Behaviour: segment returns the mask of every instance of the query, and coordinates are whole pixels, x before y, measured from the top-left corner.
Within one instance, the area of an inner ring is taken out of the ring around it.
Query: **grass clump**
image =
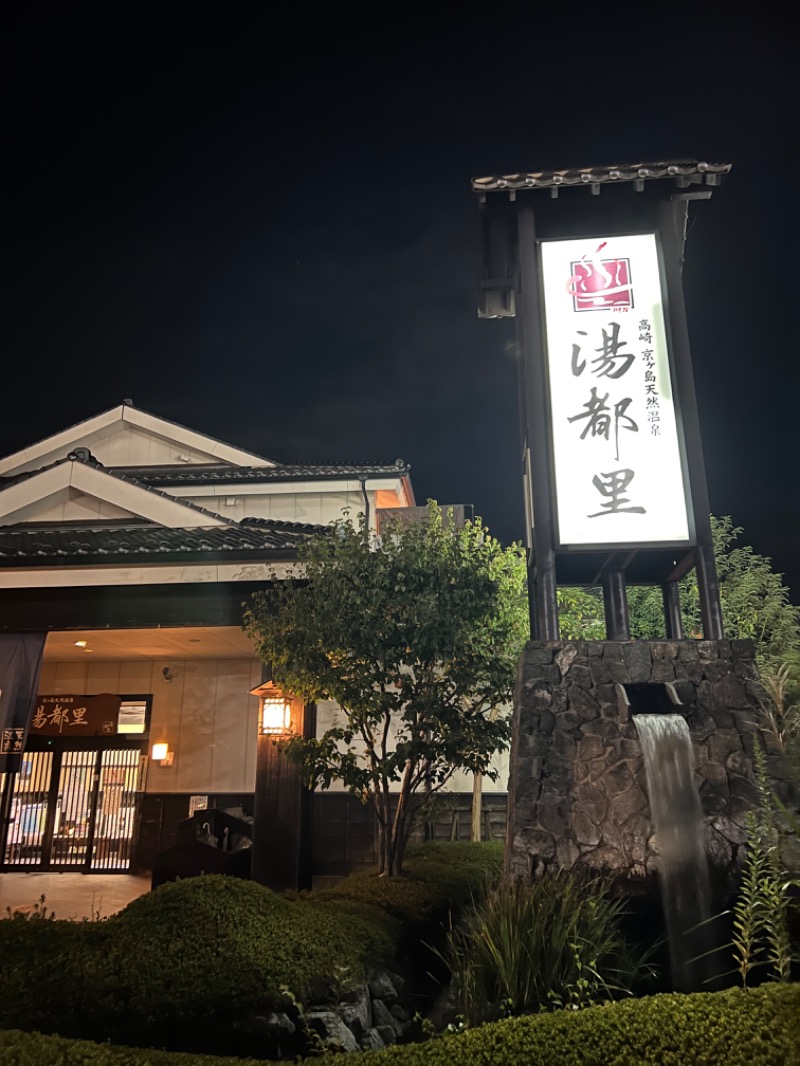
[[[653,973],[647,964],[647,954],[631,947],[620,929],[625,903],[610,897],[601,881],[557,871],[539,880],[521,879],[503,881],[474,906],[462,924],[454,928],[449,937],[447,959],[453,978],[454,994],[463,1020],[469,1027],[502,1017],[567,1007],[576,1009],[630,994],[635,985]]]

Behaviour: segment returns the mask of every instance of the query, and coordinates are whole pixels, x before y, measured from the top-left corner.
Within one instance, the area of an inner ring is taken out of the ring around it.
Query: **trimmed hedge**
[[[800,1066],[800,985],[773,985],[747,991],[736,989],[723,992],[686,995],[672,993],[583,1009],[509,1019],[422,1044],[411,1045],[359,1056],[359,1066],[592,1066]],[[327,1053],[314,1061],[316,1066],[341,1066],[341,1059]]]
[[[438,917],[447,905],[463,906],[484,892],[488,884],[496,882],[503,872],[504,849],[501,843],[439,842],[409,846],[403,866],[403,876],[399,878],[385,878],[371,872],[351,875],[331,887],[315,891],[310,898],[320,902],[344,900],[376,907],[402,922],[419,922]]]
[[[572,1012],[561,1012],[496,1022],[462,1034],[351,1057],[326,1055],[306,1061],[315,1066],[341,1066],[349,1061],[364,1066],[594,1066],[800,1066],[800,985],[772,985],[745,992],[741,990],[690,995],[668,994]],[[0,1060],[6,1066],[162,1066],[257,1066],[256,1061],[105,1046],[31,1034],[0,1031]]]
[[[5,1066],[264,1066],[264,1060],[247,1059],[150,1049],[114,1046],[14,1030],[0,1030],[0,1062]]]
[[[104,921],[76,923],[37,918],[0,920],[0,1026],[136,1044],[152,1044],[177,1048],[253,1053],[253,1039],[247,1035],[248,1016],[286,1005],[286,989],[302,1003],[334,993],[339,982],[362,981],[370,967],[380,967],[392,960],[413,922],[440,913],[455,894],[479,885],[502,863],[501,849],[483,844],[423,845],[409,855],[410,878],[388,879],[372,875],[349,878],[334,888],[290,899],[254,883],[213,874],[167,884],[129,904],[122,912]]]
[[[224,1030],[253,1012],[263,1011],[284,1001],[284,986],[303,1002],[313,982],[335,983],[339,974],[361,979],[370,963],[379,963],[392,958],[396,937],[371,909],[341,909],[304,901],[292,903],[260,885],[214,874],[168,884],[132,902],[121,914],[99,923],[12,919],[0,923],[0,1025],[135,1043],[164,1043],[179,1047],[225,1048]]]

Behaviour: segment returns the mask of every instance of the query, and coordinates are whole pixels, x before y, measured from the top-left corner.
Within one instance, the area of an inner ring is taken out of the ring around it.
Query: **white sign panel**
[[[655,234],[541,242],[541,254],[557,506],[558,539],[561,546],[574,546],[689,542],[690,534],[679,448]]]

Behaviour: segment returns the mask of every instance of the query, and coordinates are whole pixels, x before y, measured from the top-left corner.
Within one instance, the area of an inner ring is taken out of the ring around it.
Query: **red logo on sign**
[[[567,290],[573,299],[573,307],[575,311],[590,311],[629,308],[633,308],[633,295],[631,281],[630,260],[626,258],[602,259],[585,257],[580,261],[571,263],[572,274],[567,284]]]

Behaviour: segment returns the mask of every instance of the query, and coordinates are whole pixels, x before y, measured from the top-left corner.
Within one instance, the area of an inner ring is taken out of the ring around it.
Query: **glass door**
[[[128,870],[131,864],[133,835],[137,810],[138,790],[141,757],[139,751],[127,748],[101,751],[99,787],[96,805],[91,870]]]
[[[86,866],[95,806],[96,764],[100,753],[96,751],[62,751],[61,756],[55,805],[55,816],[51,850],[49,858],[51,867],[78,868]]]
[[[104,748],[92,750],[35,751],[24,753],[19,773],[2,775],[0,782],[0,811],[7,811],[0,826],[0,864],[7,869],[56,869],[83,872],[125,872],[131,867],[140,785],[142,754],[138,748]]]
[[[48,801],[53,763],[53,752],[28,752],[22,755],[20,770],[16,773],[4,774],[4,789],[11,793],[5,797],[4,808],[7,812],[5,841],[2,853],[2,860],[5,865],[15,868],[40,868],[43,862],[49,805]]]

